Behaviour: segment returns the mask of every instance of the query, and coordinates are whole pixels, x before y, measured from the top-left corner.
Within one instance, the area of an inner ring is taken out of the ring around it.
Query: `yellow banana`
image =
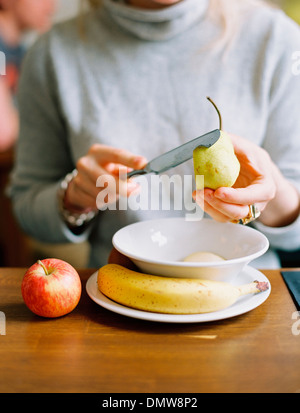
[[[196,314],[217,311],[225,308],[235,303],[238,298],[242,295],[261,292],[269,288],[268,283],[256,281],[242,286],[237,287],[225,282],[196,279],[186,279],[174,278],[152,275],[142,273],[131,270],[117,264],[108,264],[98,269],[97,281],[99,290],[106,296],[120,304],[136,309],[153,312],[173,314]]]

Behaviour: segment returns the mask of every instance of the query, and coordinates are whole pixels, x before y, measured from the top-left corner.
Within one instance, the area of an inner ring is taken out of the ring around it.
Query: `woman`
[[[25,49],[23,43],[23,36],[29,30],[33,30],[41,33],[49,29],[51,25],[51,20],[55,7],[56,0],[0,0],[0,48],[1,56],[3,56],[5,69],[3,75],[0,75],[0,152],[10,149],[14,144],[17,137],[19,124],[17,110],[15,106],[15,96],[21,64],[25,53]]]
[[[76,242],[89,239],[92,247],[90,265],[96,267],[105,264],[111,248],[111,237],[119,227],[135,221],[163,215],[185,214],[184,210],[158,211],[151,209],[118,208],[116,200],[132,195],[137,189],[134,179],[127,181],[119,177],[119,171],[142,168],[147,161],[193,138],[216,128],[217,116],[205,98],[210,95],[221,109],[225,130],[230,133],[242,169],[234,188],[206,189],[192,195],[211,217],[222,222],[243,219],[245,223],[260,215],[252,224],[268,236],[272,249],[264,257],[265,263],[256,263],[261,267],[279,266],[272,248],[295,249],[300,247],[299,192],[300,118],[298,114],[300,81],[291,71],[291,57],[293,52],[300,49],[300,29],[281,12],[256,1],[222,0],[103,0],[100,5],[93,0],[94,9],[81,20],[83,30],[79,30],[77,20],[58,25],[38,42],[28,55],[20,87],[21,129],[16,166],[13,177],[11,192],[16,214],[24,230],[33,236],[47,242]],[[192,174],[192,162],[187,162],[169,173],[184,177]],[[105,183],[98,179],[104,176],[112,178]],[[191,196],[192,192],[189,186],[185,191]]]

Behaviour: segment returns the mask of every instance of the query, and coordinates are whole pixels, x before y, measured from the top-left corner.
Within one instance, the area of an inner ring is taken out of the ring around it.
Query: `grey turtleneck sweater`
[[[112,237],[117,229],[134,221],[168,215],[179,215],[185,211],[114,210],[100,211],[96,220],[84,234],[76,235],[69,230],[59,215],[56,193],[61,179],[75,167],[78,159],[87,153],[92,144],[98,142],[129,150],[150,159],[186,141],[218,127],[218,118],[205,96],[211,96],[221,109],[225,130],[242,136],[265,148],[284,175],[300,189],[300,118],[299,113],[300,77],[293,73],[293,53],[300,50],[299,28],[280,11],[265,7],[251,7],[239,17],[240,26],[232,44],[225,57],[211,45],[220,33],[220,28],[206,16],[208,0],[185,0],[171,7],[154,11],[135,9],[118,1],[104,0],[101,8],[86,15],[84,19],[85,35],[81,37],[77,19],[57,25],[37,42],[27,55],[19,87],[19,98],[21,125],[16,162],[10,191],[16,215],[23,229],[33,237],[46,242],[78,242],[89,238],[92,248],[90,266],[97,267],[105,263],[110,250]],[[299,220],[286,228],[268,228],[256,222],[256,227],[267,235],[273,248],[293,249],[300,247],[300,225]],[[187,162],[170,173],[193,175],[192,162]],[[260,268],[274,264],[259,262]],[[187,195],[191,199],[191,188],[185,188]]]

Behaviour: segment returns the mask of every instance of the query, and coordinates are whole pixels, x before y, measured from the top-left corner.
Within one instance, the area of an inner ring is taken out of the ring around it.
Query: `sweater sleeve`
[[[269,50],[270,58],[274,63],[270,80],[268,109],[269,117],[263,146],[270,155],[274,163],[278,166],[285,178],[291,182],[300,194],[300,118],[299,114],[300,100],[300,75],[293,69],[295,52],[300,50],[300,33],[299,26],[286,17],[283,13],[278,12],[278,18],[274,30],[271,48]],[[269,239],[271,246],[279,249],[292,251],[300,248],[300,217],[295,222],[288,226],[281,228],[273,228],[265,226],[258,222],[254,222],[254,226],[266,235]],[[286,203],[290,202],[287,198]]]
[[[19,86],[18,97],[20,117],[20,131],[16,151],[16,157],[14,169],[12,173],[10,186],[8,192],[11,198],[15,216],[21,227],[27,234],[40,241],[57,243],[64,242],[80,242],[86,239],[88,235],[88,231],[78,236],[71,232],[60,217],[57,198],[57,191],[60,182],[68,172],[72,171],[74,167],[68,146],[67,133],[65,123],[60,111],[59,100],[55,93],[56,87],[54,72],[51,63],[49,39],[45,34],[31,49],[24,60]]]

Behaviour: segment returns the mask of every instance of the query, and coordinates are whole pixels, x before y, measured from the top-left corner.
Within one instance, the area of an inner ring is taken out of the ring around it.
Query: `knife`
[[[127,179],[135,175],[140,175],[150,173],[159,174],[183,163],[193,157],[193,151],[199,146],[208,148],[217,142],[220,136],[220,129],[215,130],[210,132],[196,138],[159,156],[155,158],[145,165],[144,169],[138,170],[131,170],[127,175]]]

